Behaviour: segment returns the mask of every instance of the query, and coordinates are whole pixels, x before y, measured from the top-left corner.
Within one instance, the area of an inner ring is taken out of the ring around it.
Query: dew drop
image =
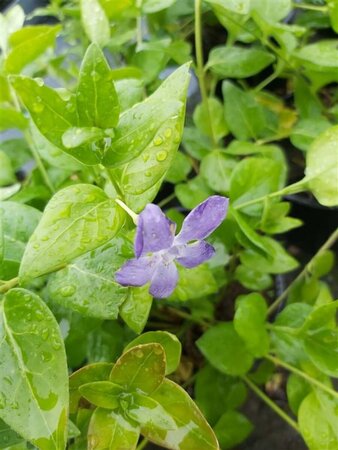
[[[44,86],[44,80],[41,78],[35,78],[35,80],[39,87],[40,85],[40,87]]]
[[[149,156],[149,152],[148,154],[147,152],[143,154],[142,157],[142,158],[144,162],[148,161],[150,154]]]
[[[59,350],[61,348],[61,344],[58,340],[54,340],[52,344],[53,349],[55,350]]]
[[[135,354],[136,354],[137,358],[143,358],[144,356],[144,354],[142,350],[137,350]]]
[[[145,174],[146,177],[150,177],[151,176],[151,172],[150,171],[146,171]]]
[[[167,156],[168,155],[166,151],[161,151],[157,153],[156,156],[157,161],[161,162],[165,160],[166,160]]]
[[[48,352],[42,352],[41,354],[41,358],[43,362],[49,362],[52,358],[52,354]]]
[[[158,136],[156,136],[153,141],[153,144],[156,146],[160,146],[163,142],[163,141],[162,137]]]
[[[37,113],[41,113],[44,109],[44,107],[43,103],[34,103],[32,107],[33,111]]]
[[[72,285],[68,285],[61,288],[60,293],[63,297],[68,297],[74,294],[76,290],[76,287]]]
[[[17,401],[13,401],[10,405],[11,408],[15,410],[17,410],[19,407],[19,405]]]
[[[167,128],[164,132],[164,134],[166,138],[170,138],[172,134],[172,132],[171,128]]]
[[[42,330],[41,334],[41,338],[45,341],[48,339],[49,335],[49,330],[46,328]]]

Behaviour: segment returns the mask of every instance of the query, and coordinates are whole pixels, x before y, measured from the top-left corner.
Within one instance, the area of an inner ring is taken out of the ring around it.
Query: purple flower
[[[149,291],[154,297],[161,298],[168,297],[174,290],[178,281],[178,272],[174,260],[186,268],[192,268],[204,262],[212,257],[215,251],[212,245],[203,240],[217,228],[225,218],[228,205],[228,199],[221,196],[215,195],[210,197],[192,210],[184,220],[180,233],[175,237],[176,224],[168,219],[157,205],[148,204],[138,217],[137,230],[134,247],[136,258],[127,261],[116,274],[116,281],[123,286],[141,286],[151,282]]]

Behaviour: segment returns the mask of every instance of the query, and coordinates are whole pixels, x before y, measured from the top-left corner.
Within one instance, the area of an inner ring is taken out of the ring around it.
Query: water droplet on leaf
[[[166,160],[167,156],[168,155],[166,151],[161,151],[157,153],[156,156],[157,161],[161,162],[165,160]]]

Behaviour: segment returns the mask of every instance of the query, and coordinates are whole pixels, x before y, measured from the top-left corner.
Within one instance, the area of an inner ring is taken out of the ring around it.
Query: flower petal
[[[173,262],[168,263],[160,262],[157,266],[151,281],[151,283],[149,291],[151,295],[157,298],[164,298],[170,296],[174,290],[178,281],[178,270]]]
[[[136,236],[134,250],[135,248],[135,254],[137,258],[149,252],[154,252],[165,249],[170,248],[173,242],[176,226],[176,224],[168,219],[157,205],[152,204],[148,204],[140,214],[138,218],[137,232]]]
[[[228,198],[221,196],[215,195],[210,197],[192,210],[185,219],[180,232],[175,239],[175,244],[180,244],[188,242],[192,240],[201,240],[208,236],[219,226],[226,216],[229,200]]]
[[[136,258],[127,261],[115,274],[115,278],[117,282],[123,286],[142,286],[150,281],[155,271],[156,267],[158,263],[158,258],[151,256],[147,256],[136,259]]]
[[[215,251],[214,247],[210,244],[204,241],[198,241],[198,242],[184,246],[180,247],[179,257],[175,260],[183,266],[188,268],[192,268],[204,262],[209,259],[214,255]]]

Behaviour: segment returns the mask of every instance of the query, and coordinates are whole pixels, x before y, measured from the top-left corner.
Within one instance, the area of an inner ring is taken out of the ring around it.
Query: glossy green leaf
[[[245,219],[245,216],[233,208],[231,211],[231,215],[235,218],[236,222],[242,233],[241,237],[239,239],[241,243],[247,247],[252,247],[256,252],[260,253],[264,256],[268,255],[269,250],[266,246],[264,241],[260,235],[253,229]]]
[[[301,64],[305,65],[308,69],[313,70],[317,72],[324,72],[336,71],[338,66],[337,57],[338,53],[337,44],[338,40],[336,39],[324,40],[326,39],[322,39],[316,42],[306,45],[296,52],[295,56]]]
[[[170,430],[166,433],[143,426],[142,433],[147,439],[157,444],[173,450],[186,450],[193,449],[218,450],[219,448],[216,438],[212,430],[195,404],[184,390],[176,384],[171,381],[166,379],[158,389],[150,397],[160,404],[175,421],[177,428],[174,430]]]
[[[337,431],[338,427],[337,404],[332,398],[331,402],[335,403],[335,409],[331,412],[334,422],[327,419],[329,412],[324,405],[322,405],[317,395],[313,392],[306,397],[299,408],[298,418],[300,430],[304,439],[310,450],[320,450],[324,448],[327,450],[336,450],[338,443]],[[328,395],[326,394],[318,394],[321,395]]]
[[[188,269],[178,266],[179,276],[179,281],[173,293],[170,297],[170,300],[179,301],[186,301],[212,294],[218,291],[218,286],[211,270],[206,264],[204,264],[191,269]]]
[[[224,81],[222,87],[224,100],[225,114],[225,118],[230,131],[239,140],[256,139],[264,135],[264,131],[266,127],[266,116],[263,107],[255,100],[254,95],[250,92],[246,92],[228,81]]]
[[[139,345],[130,349],[119,358],[113,368],[110,375],[110,380],[114,383],[120,385],[127,390],[132,391],[139,390],[149,394],[156,390],[160,386],[163,381],[165,373],[166,365],[165,355],[163,347],[159,344],[155,343]]]
[[[308,185],[310,189],[320,203],[326,206],[334,206],[338,205],[337,175],[338,169],[338,154],[337,150],[338,136],[338,126],[334,126],[325,131],[315,140],[307,153],[306,168],[306,177],[308,180]]]
[[[222,103],[217,99],[211,96],[208,100],[208,106],[207,110],[204,103],[200,103],[195,109],[193,116],[193,119],[196,126],[202,133],[210,137],[211,138],[215,138],[217,142],[223,137],[228,134],[229,131],[224,117],[224,111]],[[212,129],[210,129],[209,114],[212,118],[212,121],[211,125]]]
[[[179,184],[175,186],[175,193],[180,202],[184,207],[188,209],[192,209],[200,203],[207,199],[213,192],[209,187],[204,179],[199,175],[185,183]]]
[[[244,14],[242,15],[249,13],[250,9],[250,0],[204,0],[207,2],[213,5],[217,5],[222,7],[237,14]]]
[[[153,299],[148,290],[148,286],[143,287],[137,287],[129,288],[127,297],[120,309],[120,316],[128,326],[130,328],[138,334],[142,332],[146,324],[150,311],[152,304]]]
[[[144,89],[142,80],[135,78],[128,78],[126,79],[118,80],[114,81],[115,87],[117,93],[119,104],[120,104],[121,112],[123,112],[135,105],[137,103],[142,101],[143,97],[143,89]]]
[[[175,184],[186,180],[187,176],[191,170],[191,162],[188,156],[181,152],[177,152],[171,166],[168,171],[165,177],[165,181],[169,181],[171,183]]]
[[[335,255],[334,251],[330,250],[326,250],[322,252],[321,252],[314,257],[311,261],[310,270],[313,275],[317,277],[321,277],[327,274],[333,269],[335,262]]]
[[[4,422],[0,419],[0,448],[3,449],[14,446],[14,445],[19,443],[23,441],[22,437],[21,437],[16,433]]]
[[[23,115],[22,113],[14,109],[7,107],[1,107],[0,110],[0,130],[4,130],[14,128],[18,128],[24,130],[27,126],[27,120]]]
[[[307,335],[304,341],[305,345],[305,351],[317,368],[322,372],[333,377],[338,377],[338,328],[334,329],[324,329],[312,332]]]
[[[174,4],[177,0],[143,0],[141,6],[142,4],[142,11],[146,14],[152,14],[167,8]]]
[[[92,127],[71,127],[64,132],[62,136],[62,143],[65,149],[70,149],[82,146],[81,145],[94,143],[105,138],[105,134],[100,128]]]
[[[326,0],[329,10],[329,14],[332,27],[337,34],[338,32],[338,4],[336,0]]]
[[[211,69],[215,74],[223,78],[244,78],[252,76],[260,72],[275,60],[275,56],[265,50],[253,47],[225,46],[220,47],[215,47],[211,50],[206,67]]]
[[[129,207],[138,212],[155,197],[176,153],[183,132],[186,92],[189,80],[189,65],[185,64],[168,77],[156,91],[145,101],[136,105],[121,115],[119,124],[110,150],[106,153],[103,163],[110,166],[126,163],[113,171],[114,176],[125,195],[125,200]]]
[[[311,386],[302,378],[294,374],[292,374],[288,377],[286,389],[287,393],[288,403],[291,408],[293,413],[297,415],[300,406],[302,402],[305,398],[311,391]]]
[[[240,407],[246,399],[247,389],[242,381],[230,376],[221,373],[209,365],[205,365],[197,374],[194,391],[196,401],[202,412],[211,425],[215,424],[226,410],[231,410]]]
[[[25,249],[26,244],[34,230],[38,224],[41,217],[41,212],[29,206],[9,201],[0,203],[0,223],[2,220],[2,234],[0,231],[0,243],[3,239],[3,252],[0,251],[0,279],[10,279],[17,276],[19,265]]]
[[[251,0],[251,10],[256,13],[257,13],[268,22],[276,22],[284,18],[288,15],[292,8],[292,4],[291,0],[276,0],[272,3],[268,0]]]
[[[257,270],[262,273],[266,273],[275,274],[288,272],[297,268],[299,264],[295,258],[288,254],[281,244],[271,238],[265,236],[261,239],[267,250],[268,256],[264,256],[251,249],[248,249],[240,253],[240,259],[242,264],[250,269]]]
[[[99,157],[93,150],[90,145],[84,145],[74,148],[68,149],[63,145],[62,138],[63,134],[70,128],[77,126],[78,119],[76,111],[76,106],[74,97],[69,96],[66,101],[54,90],[40,82],[23,76],[12,76],[11,81],[13,86],[19,95],[26,108],[27,108],[35,124],[41,133],[51,142],[56,146],[85,164],[94,165],[99,163]]]
[[[102,47],[102,46],[106,45],[110,38],[110,26],[109,21],[102,6],[100,0],[81,0],[80,5],[81,17],[83,26],[86,33],[91,42],[95,43]]]
[[[230,186],[230,179],[231,175],[237,164],[237,162],[235,159],[228,156],[223,152],[219,150],[214,150],[207,155],[207,156],[203,158],[200,167],[200,173],[203,178],[209,187],[213,190],[220,193],[228,193]]]
[[[233,206],[237,206],[248,201],[265,196],[276,191],[282,187],[283,179],[283,165],[279,162],[269,158],[249,157],[239,162],[232,173],[230,180],[230,196]],[[259,204],[243,208],[244,212],[251,215],[260,215],[263,206]]]
[[[113,83],[111,70],[100,48],[95,44],[91,44],[87,50],[81,65],[76,97],[77,107],[79,118],[79,122],[81,126],[89,127],[92,126],[102,128],[112,128],[116,126],[118,121],[120,110],[117,94]]]
[[[5,68],[8,73],[18,73],[28,64],[32,62],[49,47],[53,45],[56,37],[61,29],[60,25],[37,25],[33,26],[27,26],[11,35],[10,40],[12,47],[5,61]]]
[[[114,365],[110,363],[103,362],[87,365],[78,370],[71,375],[69,379],[70,399],[70,413],[72,414],[76,413],[81,395],[79,389],[82,385],[93,382],[98,381],[103,381],[108,379],[113,366]]]
[[[207,360],[217,369],[223,373],[234,376],[246,374],[251,368],[253,361],[253,357],[246,348],[244,342],[237,333],[232,323],[227,323],[220,323],[212,327],[204,333],[202,337],[198,339],[197,344],[198,347]]]
[[[142,434],[145,427],[146,433],[157,434],[161,434],[165,432],[169,432],[177,429],[176,423],[169,413],[155,400],[142,394],[134,393],[133,396],[133,403],[127,408],[126,414],[128,417],[140,425]]]
[[[143,344],[153,343],[157,343],[161,345],[165,351],[166,359],[166,368],[165,375],[169,374],[175,371],[180,363],[181,351],[181,344],[177,337],[169,332],[163,331],[149,331],[139,336],[133,340],[125,347],[124,352],[136,346]]]
[[[107,409],[115,409],[119,407],[119,401],[118,397],[122,390],[121,386],[115,384],[109,381],[96,381],[81,385],[79,389],[80,394],[88,401],[96,406],[101,407]]]
[[[236,411],[226,411],[222,416],[215,426],[214,430],[218,439],[222,449],[231,449],[235,446],[239,444],[247,438],[250,434],[254,428],[251,422],[242,414]]]
[[[97,408],[94,412],[91,418],[88,430],[88,450],[135,450],[136,448],[139,437],[139,427],[129,422],[121,415],[105,409]]]
[[[16,178],[14,172],[11,162],[9,158],[4,152],[0,151],[0,187],[5,186],[13,184],[16,182]]]
[[[268,288],[272,285],[272,277],[268,274],[255,269],[250,267],[250,268],[243,265],[238,265],[235,271],[235,279],[241,283],[245,288],[252,290],[264,290]]]
[[[34,278],[44,274],[57,270],[78,256],[96,248],[113,238],[117,233],[123,224],[125,216],[124,211],[98,187],[85,184],[81,184],[65,188],[55,194],[49,202],[35,231],[28,242],[22,261],[19,274],[22,279]]]
[[[236,310],[234,320],[234,327],[236,331],[245,343],[248,350],[256,357],[261,357],[267,354],[269,350],[269,336],[265,324],[267,313],[267,307],[265,299],[259,294],[251,293],[251,294],[239,296],[236,301]]]
[[[45,304],[38,296],[24,289],[12,289],[4,297],[1,307],[1,340],[0,351],[2,364],[0,368],[0,376],[2,380],[0,417],[25,439],[30,441],[42,450],[64,450],[66,442],[68,398],[68,377],[66,359],[63,342],[58,325],[54,317]]]
[[[133,257],[133,250],[130,242],[120,235],[105,245],[78,258],[56,273],[51,275],[49,279],[47,290],[50,297],[53,301],[65,307],[70,308],[86,316],[107,319],[117,319],[119,308],[128,296],[128,288],[120,286],[114,279],[114,274],[124,263],[129,258]]]

